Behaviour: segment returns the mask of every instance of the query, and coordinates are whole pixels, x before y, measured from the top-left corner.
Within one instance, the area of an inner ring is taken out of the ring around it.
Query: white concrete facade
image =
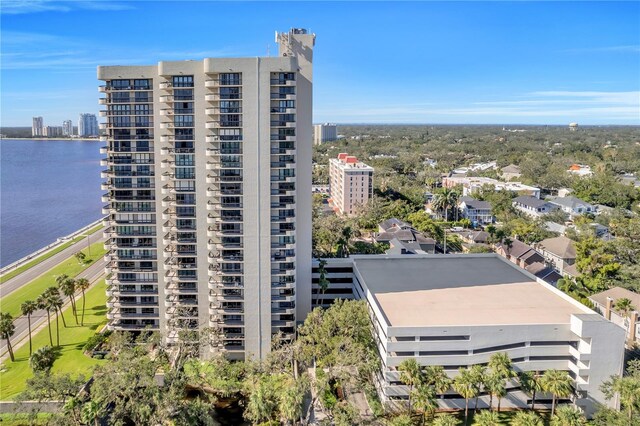
[[[32,136],[43,136],[44,128],[43,117],[33,117],[32,122]]]
[[[214,351],[224,352],[231,359],[264,358],[270,349],[272,335],[281,331],[287,340],[293,338],[296,323],[311,309],[311,172],[312,140],[312,59],[315,35],[296,29],[277,35],[281,55],[263,58],[208,58],[201,61],[162,62],[151,66],[99,66],[97,77],[107,83],[99,89],[107,95],[99,101],[108,107],[100,114],[106,117],[105,178],[108,249],[109,328],[139,330],[147,326],[159,330],[169,343],[176,342],[183,330],[215,329]]]
[[[545,371],[552,368],[567,371],[574,381],[574,394],[570,399],[590,417],[600,404],[615,406],[617,401],[607,401],[600,389],[601,382],[622,371],[625,334],[624,330],[550,285],[494,254],[482,255],[424,256],[354,256],[350,259],[326,259],[329,282],[338,271],[348,274],[348,266],[352,268],[353,289],[355,298],[368,300],[383,368],[378,377],[378,390],[383,402],[392,406],[407,399],[408,388],[399,381],[398,365],[405,359],[414,358],[423,366],[442,365],[451,377],[456,377],[458,368],[487,363],[491,355],[498,352],[506,352],[517,371]],[[508,395],[502,401],[502,407],[527,407],[531,398],[518,389],[515,381],[508,385]],[[464,399],[450,390],[438,400],[442,408],[464,408]],[[537,403],[550,407],[551,397],[542,393],[537,396]],[[489,395],[480,396],[479,406],[488,407]],[[409,280],[418,281],[414,286]]]
[[[319,145],[325,142],[333,141],[337,140],[337,125],[329,123],[325,123],[323,124],[318,124],[314,125],[314,145]]]
[[[357,160],[357,158],[344,153],[340,153],[337,159],[330,159],[330,181],[331,203],[341,214],[351,215],[355,213],[359,207],[366,205],[369,200],[373,195],[373,168]]]

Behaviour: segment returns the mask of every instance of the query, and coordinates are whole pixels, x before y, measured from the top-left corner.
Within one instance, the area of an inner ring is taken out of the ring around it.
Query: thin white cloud
[[[106,0],[81,0],[63,1],[41,0],[3,0],[0,4],[0,13],[9,15],[26,14],[46,12],[68,12],[81,9],[108,11],[117,11],[135,9],[131,3],[113,2]]]
[[[562,52],[569,53],[608,53],[636,53],[640,52],[640,45],[620,45],[616,46],[590,47],[581,48],[577,48],[567,49]]]

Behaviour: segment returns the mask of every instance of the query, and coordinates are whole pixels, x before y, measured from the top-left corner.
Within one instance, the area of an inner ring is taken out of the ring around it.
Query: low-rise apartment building
[[[354,156],[350,156],[346,153],[339,153],[338,158],[330,160],[330,181],[331,203],[338,212],[349,215],[354,214],[359,207],[366,205],[369,200],[373,195],[373,168],[361,162]]]
[[[364,299],[369,305],[381,360],[381,369],[377,377],[377,389],[383,402],[391,407],[408,399],[408,388],[400,382],[398,367],[403,360],[414,358],[423,366],[440,365],[454,378],[459,368],[479,364],[486,364],[493,353],[506,352],[517,371],[545,371],[552,368],[567,371],[574,381],[574,394],[569,398],[588,415],[592,414],[599,404],[614,406],[616,401],[607,401],[598,387],[612,375],[621,373],[624,349],[624,330],[538,278],[494,254],[473,255],[355,256],[345,259],[327,259],[323,269],[329,284],[324,294],[318,289],[319,262],[315,261],[313,270],[314,290],[323,306],[340,297]],[[514,382],[507,385],[508,395],[503,401],[502,406],[525,408],[531,403],[530,398]],[[464,408],[464,399],[450,389],[437,400],[442,409]],[[550,407],[551,395],[539,394],[535,403]],[[479,400],[479,407],[489,407],[489,395],[483,392]]]
[[[448,188],[453,188],[457,186],[462,186],[463,190],[462,196],[471,196],[475,192],[480,190],[487,185],[497,191],[501,191],[505,190],[538,198],[540,197],[540,190],[539,188],[523,184],[519,182],[502,182],[495,179],[483,177],[451,176],[443,178],[442,186]]]

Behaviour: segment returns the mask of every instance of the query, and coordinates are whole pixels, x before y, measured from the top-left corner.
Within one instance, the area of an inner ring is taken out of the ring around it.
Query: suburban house
[[[424,254],[435,253],[436,240],[425,236],[414,228],[409,224],[396,218],[391,218],[379,224],[379,232],[373,235],[374,240],[379,243],[383,242],[390,244],[389,254]]]
[[[538,250],[545,258],[548,262],[553,264],[557,270],[561,273],[569,266],[575,264],[576,258],[576,251],[574,241],[564,236],[558,236],[560,237],[549,238],[541,241],[536,245]]]
[[[458,207],[461,212],[462,217],[468,219],[475,225],[483,225],[495,222],[495,218],[492,214],[492,207],[489,202],[476,200],[474,197],[464,196],[459,199]]]
[[[594,310],[602,315],[607,319],[618,325],[626,330],[627,340],[630,342],[640,342],[640,329],[637,325],[639,317],[638,312],[640,309],[640,294],[631,291],[620,287],[614,287],[610,289],[590,296],[589,298],[595,305]],[[631,311],[625,314],[616,309],[615,305],[618,300],[623,298],[631,300]]]
[[[600,389],[600,383],[612,375],[621,373],[624,350],[624,330],[532,274],[493,254],[461,255],[421,255],[409,256],[359,255],[346,258],[325,259],[324,272],[329,284],[324,292],[319,288],[320,268],[318,259],[313,261],[313,304],[326,306],[336,299],[361,299],[367,302],[372,320],[381,363],[376,379],[376,388],[382,403],[391,408],[406,408],[409,389],[400,382],[398,367],[403,360],[414,358],[421,366],[440,365],[450,377],[454,377],[459,368],[486,363],[492,354],[505,351],[511,359],[516,371],[544,371],[551,369],[567,371],[573,381],[574,394],[562,403],[572,401],[590,418],[600,403],[614,408],[616,402],[606,398]],[[502,399],[502,407],[525,408],[531,405],[530,396],[522,392],[515,381],[507,383],[507,396]],[[453,391],[448,391],[437,399],[440,409],[464,409],[465,401]],[[551,396],[540,395],[535,402],[542,407],[551,408]],[[490,396],[483,394],[478,399],[478,407],[488,408]]]
[[[518,179],[521,175],[521,169],[519,166],[512,164],[509,165],[501,169],[501,178],[505,180],[505,181],[509,181],[513,179]]]
[[[580,199],[576,197],[570,196],[564,197],[557,197],[549,200],[549,204],[550,203],[559,207],[563,211],[571,216],[576,216],[588,213],[592,214],[596,214],[596,208],[595,206]]]
[[[589,165],[573,164],[572,164],[567,171],[567,172],[581,177],[593,175],[593,171],[591,169]]]
[[[500,255],[523,269],[532,264],[538,262],[544,264],[545,258],[533,248],[526,244],[516,239],[511,239],[508,241],[504,241],[496,245],[496,252]]]
[[[537,218],[549,213],[557,209],[558,207],[546,201],[530,196],[521,196],[514,198],[512,202],[514,207],[518,210],[531,217]]]

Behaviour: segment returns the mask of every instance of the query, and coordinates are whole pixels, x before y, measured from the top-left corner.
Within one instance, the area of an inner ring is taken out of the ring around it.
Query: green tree
[[[60,296],[55,287],[50,287],[46,292],[45,302],[47,305],[47,310],[57,313],[58,309],[61,309],[63,302]],[[56,346],[60,347],[59,332],[59,317],[60,316],[56,315]],[[52,291],[53,288],[56,291]]]
[[[289,382],[281,391],[278,403],[278,409],[283,423],[288,424],[295,424],[301,418],[304,400],[304,396],[307,389],[306,383],[301,381],[297,381],[293,383]]]
[[[84,324],[85,306],[85,298],[86,300],[85,294],[86,290],[90,287],[90,282],[85,278],[80,278],[76,280],[76,288],[80,290],[82,293],[82,313],[81,320],[80,324],[83,326]]]
[[[439,415],[435,417],[432,423],[432,426],[458,426],[460,422],[458,420],[455,416],[448,414],[439,414]]]
[[[68,297],[71,304],[72,310],[75,320],[76,324],[78,324],[78,320],[76,306],[75,302],[76,284],[75,279],[69,278],[58,284],[60,291],[67,297]]]
[[[478,400],[481,392],[484,390],[487,373],[486,369],[483,365],[475,364],[477,365],[472,365],[469,369],[471,373],[475,385],[477,389],[477,392],[475,397],[474,408],[474,413],[478,411],[479,407],[478,406]]]
[[[422,383],[423,377],[421,367],[417,361],[412,357],[401,362],[397,369],[400,371],[400,376],[398,380],[409,387],[408,398],[408,411],[410,415],[412,412],[412,407],[413,389],[421,383]]]
[[[469,368],[460,368],[458,377],[457,375],[453,382],[453,389],[465,399],[465,425],[468,425],[468,410],[469,400],[478,396],[479,392],[477,380],[472,372]]]
[[[622,405],[627,411],[627,417],[630,423],[631,422],[635,413],[640,409],[640,377],[636,375],[627,375],[622,377],[618,376],[613,376],[601,385],[601,389],[607,399],[611,399],[618,395]]]
[[[629,313],[636,309],[633,305],[631,300],[627,298],[621,298],[616,300],[614,306],[617,311],[621,313],[623,317],[628,317]]]
[[[56,357],[54,349],[50,346],[44,346],[35,351],[29,358],[29,364],[34,373],[42,372],[45,373],[49,373],[49,372],[53,366]]]
[[[50,340],[50,345],[53,346],[53,341],[52,337],[51,324],[50,316],[51,310],[47,300],[47,295],[45,291],[44,293],[37,298],[36,303],[37,304],[39,309],[43,309],[45,310],[47,314],[47,318],[48,332]]]
[[[251,383],[246,405],[244,413],[244,417],[255,424],[266,422],[275,418],[278,406],[278,396],[279,384],[270,377],[258,377],[255,383]]]
[[[93,422],[94,426],[99,426],[99,420],[105,413],[104,406],[103,408],[100,404],[93,400],[90,400],[82,406],[82,421],[87,424],[92,424]]]
[[[436,211],[440,212],[444,212],[444,217],[445,221],[449,221],[449,210],[455,207],[457,210],[457,203],[459,198],[458,193],[454,190],[447,188],[443,188],[439,193],[435,194],[432,200],[432,206]]]
[[[500,412],[501,398],[506,396],[506,382],[516,375],[515,374],[511,360],[505,351],[491,355],[488,365],[490,371],[490,375],[494,377],[494,385],[492,395],[497,397],[498,401],[497,411]]]
[[[583,426],[587,424],[587,421],[585,417],[579,409],[571,405],[560,405],[551,419],[551,426]]]
[[[21,304],[21,311],[22,315],[26,316],[28,321],[28,326],[29,348],[29,354],[31,357],[32,351],[32,340],[31,319],[31,315],[38,310],[38,304],[33,301],[27,300]]]
[[[473,426],[497,426],[501,425],[500,417],[498,413],[493,411],[485,410],[478,413],[474,416],[474,421]]]
[[[555,412],[557,398],[565,398],[571,395],[572,391],[572,381],[568,374],[564,371],[556,370],[546,370],[541,379],[542,387],[544,391],[552,394],[552,407],[551,416],[553,416]]]
[[[413,399],[415,408],[422,413],[422,424],[424,425],[427,417],[432,415],[437,410],[438,406],[436,394],[433,387],[421,383],[416,386],[411,395]]]
[[[7,347],[10,357],[11,361],[15,362],[15,359],[12,345],[10,340],[15,332],[15,326],[13,323],[13,317],[8,313],[0,313],[0,338],[5,339],[7,343]]]
[[[535,410],[535,402],[537,393],[543,391],[541,377],[538,372],[530,371],[524,371],[519,374],[519,382],[523,391],[531,395],[531,410]]]
[[[518,411],[515,415],[511,421],[511,426],[544,426],[544,423],[542,419],[538,414],[533,411]]]
[[[74,253],[74,255],[80,264],[84,263],[86,260],[86,256],[83,252],[79,251],[79,252]]]
[[[433,387],[436,393],[441,395],[445,393],[450,389],[452,384],[452,380],[448,376],[446,372],[442,366],[427,366],[423,369],[424,379],[424,383],[428,385]]]

